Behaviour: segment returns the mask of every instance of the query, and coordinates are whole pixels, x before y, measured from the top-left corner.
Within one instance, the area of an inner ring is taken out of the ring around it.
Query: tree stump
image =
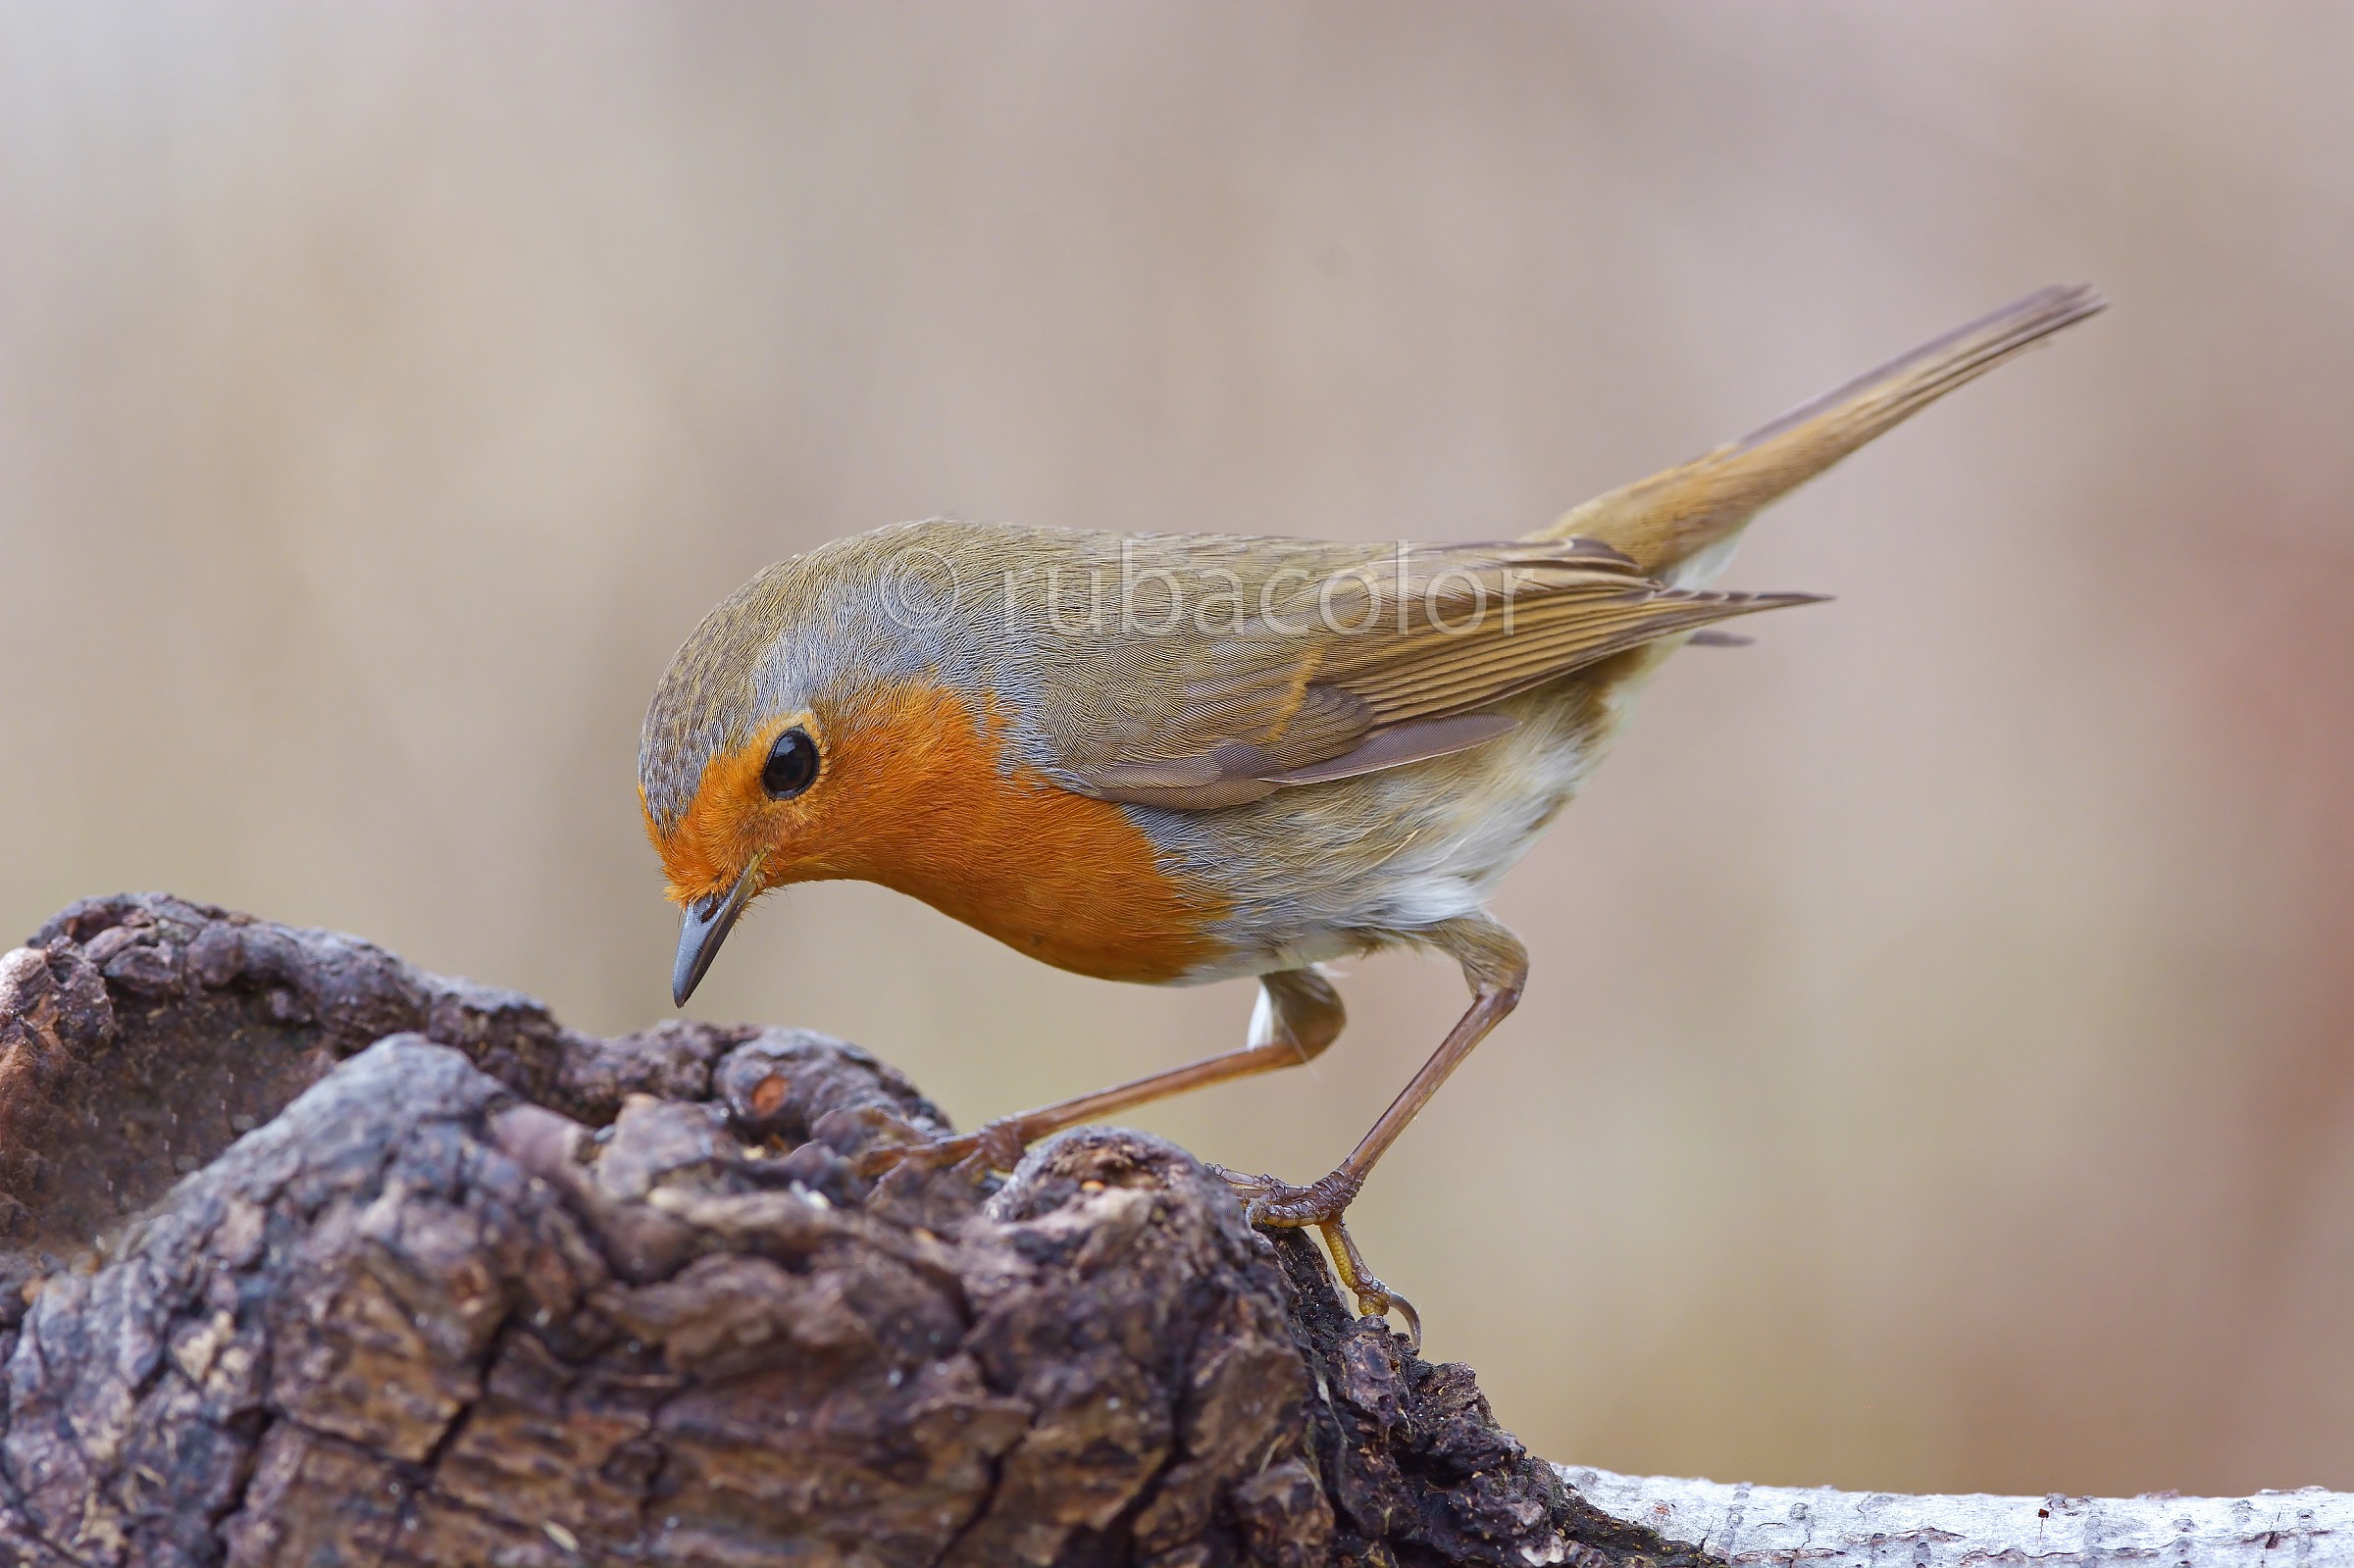
[[[1045,1143],[1003,1180],[970,1168],[856,1175],[861,1152],[945,1132],[947,1122],[901,1075],[855,1047],[807,1032],[674,1022],[611,1040],[571,1033],[528,997],[424,974],[367,942],[145,894],[76,904],[0,965],[0,1557],[33,1565],[363,1564],[1031,1565],[1698,1565],[1714,1558],[1604,1514],[1495,1424],[1467,1367],[1423,1363],[1383,1323],[1348,1316],[1311,1242],[1251,1230],[1224,1185],[1180,1148],[1137,1133],[1087,1129]]]

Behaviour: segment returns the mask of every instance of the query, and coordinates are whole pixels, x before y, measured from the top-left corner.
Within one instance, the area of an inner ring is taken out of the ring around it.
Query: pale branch
[[[2138,1563],[2213,1568],[2267,1568],[2354,1562],[2354,1495],[2313,1488],[2235,1498],[2191,1497],[2163,1492],[2125,1498],[1861,1492],[1625,1476],[1579,1466],[1558,1466],[1563,1479],[1602,1511],[1688,1542],[1732,1565],[1807,1563],[1812,1568],[1900,1564],[1907,1568],[1971,1568],[1983,1564],[2033,1564],[2043,1568]]]

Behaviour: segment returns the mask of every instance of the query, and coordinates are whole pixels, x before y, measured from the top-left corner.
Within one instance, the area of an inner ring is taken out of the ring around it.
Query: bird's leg
[[[1247,1217],[1255,1225],[1278,1227],[1315,1226],[1325,1235],[1345,1286],[1357,1295],[1360,1312],[1370,1316],[1401,1300],[1365,1270],[1341,1221],[1371,1170],[1457,1066],[1517,1005],[1528,972],[1525,948],[1505,927],[1483,916],[1460,917],[1434,929],[1425,939],[1458,959],[1473,991],[1473,1001],[1434,1053],[1342,1164],[1323,1178],[1303,1188],[1264,1178],[1228,1177],[1247,1201]]]
[[[1028,1144],[1066,1128],[1096,1121],[1141,1104],[1214,1084],[1305,1063],[1328,1047],[1345,1026],[1345,1010],[1336,990],[1320,972],[1305,968],[1260,976],[1261,990],[1246,1047],[986,1124],[974,1132],[929,1143],[875,1150],[861,1164],[861,1173],[872,1175],[900,1162],[939,1166],[978,1158],[997,1170],[1011,1170]]]

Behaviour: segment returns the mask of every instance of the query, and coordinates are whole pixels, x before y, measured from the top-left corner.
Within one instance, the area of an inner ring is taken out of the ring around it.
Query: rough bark
[[[2238,1498],[1918,1497],[1710,1484],[1545,1466],[1495,1426],[1468,1368],[1423,1363],[1380,1324],[1350,1319],[1309,1242],[1251,1232],[1224,1187],[1180,1149],[1130,1132],[1083,1131],[1040,1148],[1006,1181],[965,1169],[857,1177],[860,1151],[944,1131],[947,1121],[896,1073],[853,1047],[808,1033],[675,1023],[608,1041],[566,1031],[531,999],[424,974],[365,942],[146,895],[76,905],[0,965],[0,1564],[449,1564],[1237,1565],[1648,1564],[2314,1563],[2354,1561],[2354,1496],[2311,1491]]]
[[[1132,1133],[1088,1130],[1050,1141],[1004,1181],[963,1168],[858,1177],[854,1157],[947,1126],[901,1076],[853,1047],[807,1033],[675,1023],[608,1041],[566,1031],[531,999],[424,974],[367,943],[149,894],[76,905],[0,963],[0,1558],[29,1564],[491,1564],[1196,1565],[1702,1564],[1700,1552],[1605,1515],[1495,1425],[1467,1368],[1423,1363],[1381,1324],[1348,1317],[1308,1242],[1252,1232],[1223,1185],[1177,1147]]]

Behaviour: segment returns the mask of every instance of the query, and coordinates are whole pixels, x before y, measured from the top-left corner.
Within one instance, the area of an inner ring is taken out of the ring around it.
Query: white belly
[[[1482,910],[1502,879],[1573,795],[1606,751],[1643,679],[1667,650],[1614,672],[1608,684],[1574,678],[1499,705],[1522,721],[1518,731],[1468,752],[1349,780],[1286,790],[1250,805],[1194,814],[1131,809],[1160,849],[1168,872],[1209,884],[1232,907],[1214,930],[1230,946],[1226,955],[1184,977],[1189,984],[1264,973],[1416,940],[1433,926]]]

